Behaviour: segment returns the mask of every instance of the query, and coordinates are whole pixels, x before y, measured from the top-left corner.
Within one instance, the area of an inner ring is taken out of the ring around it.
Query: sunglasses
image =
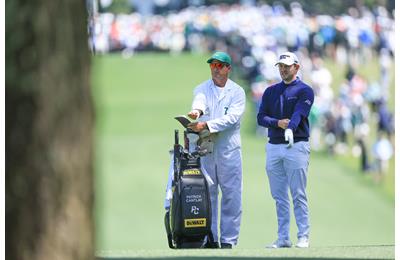
[[[228,64],[222,63],[210,63],[210,68],[213,69],[218,68],[216,69],[221,69],[225,66],[229,66]]]

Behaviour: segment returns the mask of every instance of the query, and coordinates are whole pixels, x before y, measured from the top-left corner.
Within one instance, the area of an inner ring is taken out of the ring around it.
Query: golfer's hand
[[[293,132],[292,129],[288,128],[287,128],[284,133],[285,137],[285,141],[288,141],[289,142],[287,146],[287,148],[291,148],[294,142]]]
[[[278,121],[278,127],[279,127],[283,129],[287,129],[288,126],[290,121],[289,119],[282,119]]]
[[[195,120],[199,118],[201,114],[200,110],[196,109],[195,109],[191,111],[187,114],[190,118]]]
[[[189,123],[187,127],[188,128],[196,132],[199,132],[205,129],[207,129],[207,123],[205,122],[192,122],[194,123]]]

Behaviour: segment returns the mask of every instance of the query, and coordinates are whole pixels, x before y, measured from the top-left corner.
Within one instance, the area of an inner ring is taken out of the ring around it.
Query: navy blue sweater
[[[308,116],[312,105],[314,101],[314,93],[311,87],[304,83],[298,77],[297,79],[289,84],[285,84],[283,81],[267,88],[264,93],[257,117],[258,124],[268,128],[268,132],[269,142],[275,144],[287,143],[284,139],[284,130],[278,126],[278,120],[287,118],[291,120],[287,128],[293,129],[294,138],[294,142],[303,141],[308,141],[309,135],[309,125]]]

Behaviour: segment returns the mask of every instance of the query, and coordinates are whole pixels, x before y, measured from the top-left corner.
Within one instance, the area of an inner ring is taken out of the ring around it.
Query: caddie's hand
[[[292,129],[288,128],[287,128],[284,133],[285,137],[285,141],[289,141],[288,142],[287,148],[291,148],[293,146],[294,140],[293,133]]]
[[[205,129],[207,129],[207,123],[205,122],[191,122],[193,123],[189,123],[187,127],[188,128],[196,132],[199,132]]]
[[[190,118],[195,120],[199,118],[201,114],[200,110],[196,109],[194,109],[187,114]]]
[[[290,119],[282,119],[278,121],[278,126],[283,129],[287,129],[288,125],[289,125]]]

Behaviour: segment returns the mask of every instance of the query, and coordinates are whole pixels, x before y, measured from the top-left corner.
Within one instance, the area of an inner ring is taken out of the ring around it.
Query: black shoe
[[[221,243],[221,249],[232,249],[232,244],[226,243]]]
[[[211,249],[218,249],[219,247],[219,243],[217,242],[213,242],[207,241],[205,245],[204,244],[204,248]]]

